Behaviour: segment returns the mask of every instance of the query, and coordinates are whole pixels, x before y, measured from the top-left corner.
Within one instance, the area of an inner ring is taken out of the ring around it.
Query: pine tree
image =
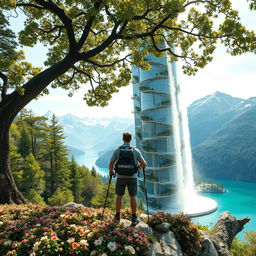
[[[22,188],[21,189],[25,197],[25,198],[34,203],[42,203],[43,201],[41,194],[43,193],[45,186],[45,182],[43,178],[44,178],[45,174],[36,160],[33,154],[31,152],[25,159],[23,170]]]
[[[20,114],[20,118],[16,119],[16,123],[26,128],[25,138],[29,140],[30,153],[31,151],[36,159],[40,158],[39,157],[39,154],[41,151],[43,143],[42,143],[45,138],[47,135],[48,128],[46,122],[47,118],[43,116],[35,116],[33,112],[31,110],[29,111],[25,109],[23,109],[23,110]]]
[[[83,193],[84,190],[87,185],[85,182],[86,179],[90,176],[90,172],[89,169],[83,166],[78,166],[73,156],[72,157],[70,166],[71,174],[71,185],[72,183],[71,189],[73,193],[74,197],[74,201],[77,203],[83,203],[84,200]]]
[[[50,119],[49,130],[47,131],[48,135],[45,141],[45,147],[43,157],[42,159],[44,160],[43,167],[46,172],[46,190],[44,194],[45,198],[51,197],[55,192],[57,188],[68,189],[71,187],[71,179],[70,175],[71,175],[69,167],[70,166],[68,156],[68,151],[63,141],[65,137],[63,131],[63,126],[59,125],[55,115]]]
[[[17,125],[14,123],[13,123],[10,130],[10,164],[12,169],[12,173],[16,184],[19,190],[21,190],[22,184],[23,171],[24,159],[20,153],[18,151],[18,142],[20,138],[20,132]]]
[[[18,153],[24,158],[30,154],[32,152],[31,147],[31,138],[29,134],[27,125],[24,122],[21,126],[20,136],[18,144]]]
[[[91,175],[95,177],[97,176],[97,172],[94,166],[93,166],[91,170]]]

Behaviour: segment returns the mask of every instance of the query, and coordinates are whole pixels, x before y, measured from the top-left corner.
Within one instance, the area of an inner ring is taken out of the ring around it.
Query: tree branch
[[[159,52],[164,52],[169,51],[173,56],[185,59],[186,58],[188,57],[186,56],[182,56],[177,54],[170,49],[170,47],[164,48],[162,49],[158,48],[158,47],[155,41],[154,36],[151,36],[152,41],[153,45],[154,48]],[[167,42],[167,41],[164,36],[163,36],[166,42]]]
[[[114,66],[116,64],[120,62],[122,62],[126,61],[127,58],[133,55],[131,54],[126,55],[124,58],[118,60],[111,63],[105,64],[101,64],[96,62],[89,59],[87,59],[87,62],[93,64],[95,66],[102,68]]]
[[[6,97],[7,93],[8,85],[9,83],[7,75],[3,74],[5,73],[0,72],[0,77],[3,81],[3,85],[1,87],[1,96],[2,100]]]
[[[188,2],[183,6],[186,7],[192,4],[201,3],[208,3],[216,7],[219,5],[217,4],[213,4],[212,1],[208,0],[196,0]],[[219,4],[221,2],[220,0]]]
[[[58,25],[57,25],[55,26],[51,29],[50,30],[46,30],[39,28],[38,28],[41,32],[46,33],[50,33],[58,29],[61,30],[66,27]]]
[[[46,9],[55,14],[58,16],[64,25],[66,29],[68,37],[69,43],[69,52],[77,52],[77,43],[75,39],[74,31],[72,21],[65,13],[63,9],[60,8],[55,4],[51,1],[39,0],[35,0],[35,1]]]
[[[62,85],[67,85],[74,79],[76,72],[77,74],[76,70],[73,70],[72,77],[71,78],[67,80],[62,82],[58,76],[57,80],[59,84],[60,83]]]
[[[204,34],[198,33],[193,33],[192,31],[194,28],[190,31],[185,30],[181,28],[170,27],[168,26],[163,25],[160,27],[168,30],[174,30],[182,32],[186,34],[192,35],[198,37],[204,37],[210,39],[215,39],[227,37],[232,35],[226,35],[228,34],[224,35],[212,36],[208,36]]]
[[[37,9],[44,10],[45,8],[44,7],[33,4],[25,3],[17,3],[16,6],[19,7],[31,7]]]
[[[91,29],[96,16],[97,15],[93,15],[87,22],[84,28],[83,33],[80,39],[77,44],[78,50],[79,51],[83,46],[89,34]],[[102,2],[102,0],[100,0],[94,4],[94,8],[97,10],[99,10]]]
[[[118,21],[113,28],[111,33],[107,39],[98,46],[95,48],[87,52],[81,53],[79,57],[79,60],[86,60],[86,61],[90,58],[105,50],[117,37],[117,33],[116,33],[118,28],[121,23],[122,22]]]

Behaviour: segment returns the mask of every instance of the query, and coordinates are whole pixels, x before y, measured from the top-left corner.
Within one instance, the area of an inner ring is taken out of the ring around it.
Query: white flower
[[[109,242],[107,245],[107,246],[110,250],[111,251],[115,251],[116,249],[116,243],[114,242]]]
[[[128,246],[123,247],[126,248],[124,249],[128,251],[132,254],[135,254],[135,249],[130,245]]]
[[[96,250],[93,250],[90,254],[90,256],[92,256],[96,255]]]
[[[35,242],[34,246],[33,247],[34,252],[35,251],[38,250],[38,246],[40,245],[40,242]]]
[[[3,244],[7,246],[11,245],[12,241],[10,240],[6,240]]]
[[[60,217],[63,218],[65,217],[65,214],[61,214]]]
[[[71,243],[75,241],[75,238],[70,238],[66,241],[69,243]]]
[[[87,240],[84,240],[84,239],[80,241],[80,244],[86,246],[88,246],[88,244]]]
[[[36,255],[35,252],[33,252],[28,255],[30,256],[35,256]]]
[[[43,236],[43,238],[42,236],[40,240],[42,241],[47,239],[48,237],[47,236]]]
[[[0,225],[3,225],[3,223],[4,222],[0,221]]]
[[[88,239],[89,238],[93,236],[94,234],[94,232],[91,232],[87,234]]]
[[[108,256],[106,255],[108,254],[105,253],[101,254],[101,256]]]
[[[97,246],[102,244],[103,238],[104,237],[102,237],[98,238],[98,239],[94,241],[94,244]]]
[[[69,225],[70,228],[77,229],[77,226],[74,224]]]

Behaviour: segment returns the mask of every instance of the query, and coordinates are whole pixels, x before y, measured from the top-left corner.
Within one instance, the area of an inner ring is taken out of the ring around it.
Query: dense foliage
[[[168,213],[161,212],[157,212],[152,215],[149,220],[149,226],[154,227],[161,223],[165,222],[170,224],[170,229],[174,234],[181,247],[184,256],[194,256],[198,255],[200,249],[201,243],[201,234],[197,227],[193,224],[190,217],[182,213],[175,215]]]
[[[250,232],[245,232],[245,239],[241,240],[242,239],[235,238],[232,243],[230,253],[231,256],[255,256],[256,254],[256,231],[248,231]]]
[[[122,255],[143,255],[149,246],[149,242],[147,237],[144,233],[129,227],[125,227],[121,224],[114,223],[111,221],[113,214],[109,209],[105,209],[104,220],[101,224],[102,209],[96,209],[81,207],[72,208],[58,207],[45,207],[30,204],[26,205],[4,205],[0,206],[0,255],[32,256],[41,255]]]
[[[89,82],[91,89],[86,93],[85,98],[88,104],[105,106],[113,93],[118,92],[119,88],[128,84],[130,79],[130,71],[129,62],[147,69],[151,66],[143,57],[149,54],[161,55],[165,52],[169,52],[172,61],[183,60],[183,71],[189,74],[193,74],[212,60],[212,55],[219,41],[227,47],[228,54],[237,55],[249,51],[255,51],[255,35],[253,31],[249,31],[241,24],[238,12],[232,8],[232,1],[227,0],[199,1],[173,0],[114,1],[104,0],[73,1],[67,0],[63,1],[27,0],[1,0],[0,7],[5,10],[6,15],[11,15],[12,10],[22,10],[26,19],[23,30],[19,34],[19,42],[24,45],[33,47],[38,42],[49,46],[48,58],[45,62],[46,66],[51,66],[65,58],[69,54],[74,55],[74,63],[66,73],[59,76],[52,85],[54,87],[59,86],[69,91],[70,95],[83,84]],[[19,88],[21,93],[26,93],[23,88],[24,81],[28,81],[31,77],[24,76],[25,72],[20,72],[20,79],[14,82],[10,80],[9,86]],[[176,52],[163,44],[175,46]],[[251,0],[250,8],[254,9],[255,3]],[[9,33],[5,36],[9,38],[14,36]],[[121,57],[123,52],[127,54]]]

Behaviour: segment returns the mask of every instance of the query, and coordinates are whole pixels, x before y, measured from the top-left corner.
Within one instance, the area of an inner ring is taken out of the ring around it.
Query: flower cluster
[[[93,240],[92,255],[144,255],[145,252],[150,246],[148,238],[144,233],[136,229],[128,227],[124,227],[122,224],[118,224],[110,222],[103,225],[95,234],[92,239]]]
[[[30,256],[45,255],[103,255],[142,255],[142,251],[146,249],[148,245],[148,241],[145,234],[134,229],[126,228],[119,224],[115,224],[111,222],[113,214],[109,209],[105,209],[104,220],[101,224],[102,209],[95,209],[83,207],[70,208],[62,207],[44,207],[36,205],[29,204],[25,205],[4,205],[0,206],[0,255]]]
[[[128,208],[124,208],[126,209],[122,209],[121,212],[121,218],[129,220],[132,218],[132,214],[130,209]],[[139,215],[143,213],[143,211],[137,210],[137,215]]]
[[[197,255],[200,249],[201,245],[201,233],[199,229],[193,224],[190,217],[182,213],[174,215],[169,213],[159,212],[153,214],[150,218],[148,223],[151,227],[155,227],[159,224],[166,222],[170,224],[170,229],[174,234],[181,247],[184,256],[193,256]]]

